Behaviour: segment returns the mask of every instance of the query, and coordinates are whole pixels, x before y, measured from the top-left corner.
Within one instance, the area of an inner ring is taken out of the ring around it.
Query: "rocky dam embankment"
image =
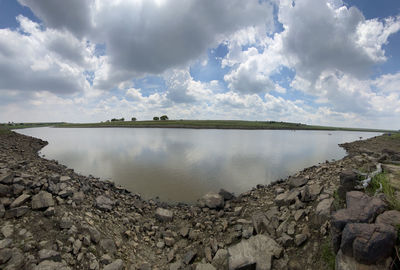
[[[47,143],[38,139],[11,132],[0,134],[0,269],[94,269],[283,269],[332,269],[336,255],[336,269],[389,269],[395,265],[396,255],[397,227],[400,223],[400,215],[383,193],[377,192],[376,196],[365,194],[364,190],[354,191],[359,183],[360,175],[358,171],[373,172],[380,163],[394,187],[400,180],[398,166],[400,147],[399,140],[386,140],[383,136],[360,142],[343,145],[350,154],[341,160],[319,164],[305,169],[286,179],[267,186],[260,185],[245,193],[236,196],[226,191],[207,194],[195,205],[177,204],[173,205],[153,200],[144,200],[138,195],[116,186],[112,183],[81,175],[55,161],[43,159],[36,154]]]

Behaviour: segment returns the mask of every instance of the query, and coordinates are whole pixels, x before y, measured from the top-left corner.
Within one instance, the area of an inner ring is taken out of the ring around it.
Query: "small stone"
[[[113,240],[111,239],[102,239],[99,244],[102,249],[105,253],[112,254],[114,254],[116,251],[116,246]]]
[[[73,224],[72,220],[68,217],[64,217],[66,216],[62,217],[61,221],[60,222],[60,228],[63,229],[69,229],[71,228]]]
[[[301,219],[301,218],[305,216],[305,211],[301,209],[299,210],[297,210],[294,215],[295,222],[296,221],[297,221]]]
[[[6,217],[8,218],[15,217],[13,218],[18,218],[26,214],[30,209],[28,206],[22,206],[20,207],[12,208],[6,212]]]
[[[40,250],[38,254],[39,256],[39,260],[42,261],[47,260],[56,261],[60,262],[61,260],[61,256],[59,252],[53,250],[43,249],[41,250]]]
[[[72,179],[68,176],[60,176],[59,182],[60,181],[61,182],[65,182],[70,180]]]
[[[191,250],[187,252],[186,252],[183,257],[183,262],[187,265],[191,264],[193,262],[197,255],[196,251],[192,250]]]
[[[160,242],[157,242],[156,246],[158,247],[156,248],[163,249],[165,247],[165,243],[163,241],[159,241]]]
[[[12,244],[13,240],[9,238],[5,238],[5,239],[0,240],[0,249],[8,248],[8,247]]]
[[[74,255],[78,254],[78,253],[80,250],[82,246],[82,242],[78,239],[76,240],[75,241],[73,245],[73,254],[76,254]]]
[[[307,239],[308,238],[306,234],[298,234],[297,236],[296,234],[294,241],[297,246],[299,246],[303,244]]]
[[[6,225],[1,228],[1,232],[5,238],[8,238],[12,236],[14,232],[14,227],[11,225]]]
[[[110,264],[106,265],[103,269],[104,270],[122,270],[124,266],[124,264],[122,260],[120,259],[118,259],[116,260]]]
[[[220,189],[219,193],[218,194],[222,196],[225,201],[227,200],[231,200],[235,198],[234,194],[223,189]]]
[[[171,221],[173,218],[173,212],[167,209],[161,208],[160,207],[156,209],[155,215],[157,219],[164,222],[165,221]]]
[[[54,207],[50,207],[48,208],[44,211],[44,215],[47,217],[53,216],[55,213],[55,209]]]
[[[189,227],[187,226],[182,227],[179,231],[179,233],[180,233],[182,237],[187,237],[189,233]]]

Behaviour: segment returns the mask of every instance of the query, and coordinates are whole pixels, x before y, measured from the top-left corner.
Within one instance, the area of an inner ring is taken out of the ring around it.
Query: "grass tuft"
[[[382,188],[381,192],[385,194],[386,199],[388,202],[391,209],[400,211],[400,202],[396,197],[394,188],[390,185],[387,174],[383,172],[377,175],[373,178],[372,179],[366,191],[370,194],[373,195],[375,194],[377,190],[379,190],[382,184]]]
[[[328,269],[334,270],[335,268],[335,261],[336,257],[330,244],[329,238],[328,240],[324,242],[321,248],[321,255],[322,259],[326,264],[328,267]]]

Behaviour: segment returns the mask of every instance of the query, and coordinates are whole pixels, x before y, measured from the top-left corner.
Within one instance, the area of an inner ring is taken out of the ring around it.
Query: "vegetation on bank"
[[[325,126],[308,125],[299,123],[280,122],[272,121],[254,121],[232,120],[174,120],[162,119],[159,117],[154,117],[154,121],[118,121],[95,123],[84,123],[80,124],[76,123],[68,123],[56,125],[56,127],[63,127],[76,128],[83,127],[87,128],[94,127],[150,127],[148,128],[155,127],[160,128],[164,127],[177,128],[188,128],[221,129],[275,129],[298,130],[316,130],[339,131],[354,131],[377,132],[396,132],[391,130],[374,129],[354,128],[333,127]],[[158,121],[160,120],[166,120],[164,121]]]
[[[33,123],[18,123],[11,122],[7,123],[0,123],[0,132],[5,130],[20,129],[27,128],[42,127],[55,126],[63,124],[66,124],[63,122],[51,122]]]
[[[395,193],[395,189],[390,185],[389,180],[387,174],[383,172],[373,177],[367,189],[367,193],[371,195],[373,195],[377,192],[381,192],[385,194],[386,199],[388,202],[391,209],[400,211],[400,202],[396,196]]]

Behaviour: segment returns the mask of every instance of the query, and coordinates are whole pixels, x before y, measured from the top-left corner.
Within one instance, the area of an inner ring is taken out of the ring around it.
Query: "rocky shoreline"
[[[325,258],[331,244],[331,215],[341,208],[336,197],[338,187],[344,184],[343,172],[362,169],[371,171],[381,159],[390,160],[400,149],[398,140],[394,141],[395,146],[391,146],[395,153],[386,153],[376,146],[379,137],[364,141],[362,147],[358,146],[359,142],[343,145],[350,154],[341,160],[321,164],[304,169],[286,180],[266,186],[259,186],[236,197],[228,192],[207,194],[198,205],[177,204],[173,205],[152,200],[144,200],[138,195],[117,187],[113,183],[77,174],[71,169],[52,161],[41,158],[36,153],[48,143],[38,139],[11,132],[0,135],[0,269],[146,269],[330,269],[330,262]],[[376,210],[376,216],[387,208],[383,198],[383,207]],[[351,260],[351,256],[341,255],[341,262]],[[388,269],[384,268],[345,268],[340,269]],[[349,254],[347,248],[344,253]]]

